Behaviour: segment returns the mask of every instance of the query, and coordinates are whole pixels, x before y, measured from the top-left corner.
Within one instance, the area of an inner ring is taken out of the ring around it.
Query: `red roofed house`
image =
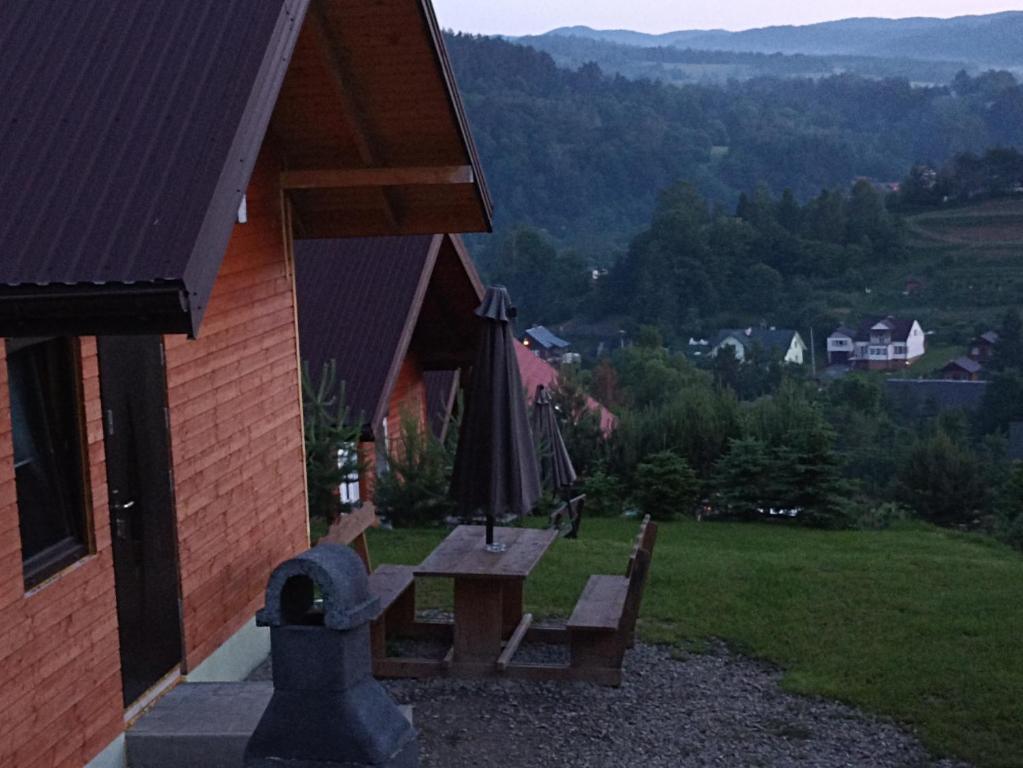
[[[530,404],[535,394],[537,386],[542,385],[548,389],[556,388],[559,378],[558,370],[549,363],[534,354],[520,342],[516,341],[515,346],[516,356],[522,380]],[[615,429],[616,421],[614,416],[607,408],[591,397],[587,397],[587,402],[590,410],[599,414],[601,427],[605,435],[609,434]]]
[[[0,4],[0,85],[7,117],[0,129],[0,332],[8,339],[0,370],[0,766],[123,765],[123,730],[134,714],[179,680],[239,679],[265,654],[269,641],[251,620],[272,567],[308,546],[292,239],[488,230],[491,211],[431,7],[426,0],[262,0],[255,2],[164,0],[57,3],[25,0]]]
[[[437,424],[438,409],[450,412],[455,391],[458,369],[472,365],[480,323],[474,312],[482,297],[482,286],[471,259],[457,236],[426,236],[302,241],[296,247],[298,307],[302,359],[308,362],[311,374],[316,377],[328,361],[335,360],[338,381],[345,383],[347,407],[364,431],[359,455],[365,467],[360,479],[359,498],[372,499],[376,468],[390,456],[393,441],[400,438],[402,415],[413,414],[425,430],[429,423],[440,434],[445,428],[443,415]],[[355,501],[349,490],[347,501]]]

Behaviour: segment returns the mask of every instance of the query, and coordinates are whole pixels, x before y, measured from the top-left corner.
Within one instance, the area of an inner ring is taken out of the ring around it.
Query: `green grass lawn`
[[[935,752],[963,757],[983,766],[1023,766],[1023,556],[985,538],[914,525],[881,532],[825,532],[770,525],[680,522],[662,524],[639,628],[644,641],[699,647],[706,638],[722,638],[739,651],[777,663],[785,670],[784,687],[793,691],[839,699],[894,718],[914,729]],[[558,540],[527,582],[526,608],[539,616],[568,615],[589,574],[623,571],[638,522],[588,518],[578,541]],[[370,531],[370,545],[374,562],[418,563],[445,535],[439,530]],[[450,605],[450,588],[440,580],[419,590],[420,607]]]

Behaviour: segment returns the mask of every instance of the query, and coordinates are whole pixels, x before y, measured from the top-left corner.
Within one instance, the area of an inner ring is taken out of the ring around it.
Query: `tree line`
[[[824,189],[843,188],[858,176],[896,182],[916,161],[940,166],[957,154],[997,146],[1023,146],[1023,90],[1011,74],[1000,72],[959,76],[946,86],[916,87],[904,78],[864,78],[849,73],[822,78],[756,78],[723,86],[674,85],[607,75],[592,63],[573,70],[558,67],[547,53],[494,38],[449,34],[448,47],[487,178],[500,204],[495,218],[498,234],[525,225],[542,231],[561,247],[571,246],[589,260],[609,256],[608,245],[623,246],[650,220],[658,191],[686,178],[711,202],[733,208],[740,193],[764,184],[775,197],[787,188],[803,203]],[[485,258],[487,244],[478,242],[476,252]]]

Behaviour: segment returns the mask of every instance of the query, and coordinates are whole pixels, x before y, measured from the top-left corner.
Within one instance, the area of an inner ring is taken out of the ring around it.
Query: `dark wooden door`
[[[166,408],[166,382],[162,341],[159,336],[99,337],[99,358],[116,591],[124,701],[129,705],[180,663],[182,650],[175,519],[170,462],[169,425]]]

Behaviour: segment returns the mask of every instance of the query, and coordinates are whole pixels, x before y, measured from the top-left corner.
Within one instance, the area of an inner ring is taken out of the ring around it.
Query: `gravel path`
[[[834,702],[789,694],[779,689],[780,672],[769,666],[732,653],[720,644],[703,654],[683,654],[674,659],[668,647],[639,645],[627,655],[623,685],[616,689],[581,683],[541,683],[520,681],[402,680],[384,682],[399,703],[414,705],[414,724],[420,732],[420,768],[537,768],[551,766],[682,768],[785,768],[792,766],[859,768],[970,768],[961,762],[933,760],[912,735],[885,720]],[[266,664],[253,677],[268,677]]]

